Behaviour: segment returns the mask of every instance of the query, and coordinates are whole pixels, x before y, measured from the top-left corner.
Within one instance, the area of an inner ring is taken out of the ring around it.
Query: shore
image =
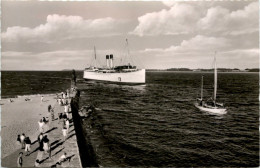
[[[54,94],[52,95],[44,95],[43,101],[41,101],[41,95],[25,96],[20,96],[16,98],[12,98],[13,103],[8,99],[1,99],[1,128],[1,143],[2,147],[1,150],[2,156],[1,154],[2,167],[15,167],[17,166],[16,162],[18,157],[19,152],[23,152],[24,166],[22,167],[33,167],[36,159],[42,160],[40,167],[49,167],[55,164],[58,160],[65,150],[70,158],[70,162],[62,164],[62,167],[81,167],[78,150],[76,136],[74,129],[74,125],[72,119],[71,114],[69,115],[71,120],[70,125],[68,137],[65,142],[60,142],[64,139],[61,130],[62,124],[57,122],[58,113],[64,112],[64,107],[59,105],[56,99],[56,95]],[[47,159],[49,154],[43,156],[38,149],[38,142],[36,141],[39,134],[39,128],[38,121],[44,117],[48,120],[51,118],[48,109],[49,104],[54,108],[55,120],[50,122],[44,126],[45,134],[49,138],[52,151],[52,160]],[[25,156],[24,148],[22,151],[20,144],[17,143],[17,135],[23,133],[30,138],[32,143],[31,148],[31,152],[30,156]],[[24,100],[28,98],[31,100]]]

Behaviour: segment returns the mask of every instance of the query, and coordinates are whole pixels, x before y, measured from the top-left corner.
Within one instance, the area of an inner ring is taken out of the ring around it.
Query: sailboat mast
[[[96,68],[97,67],[96,58],[96,49],[94,45],[94,67]]]
[[[203,76],[202,76],[201,89],[201,100],[203,100]]]
[[[128,39],[126,39],[126,43],[127,51],[127,59],[129,59],[129,52],[128,43]],[[129,62],[128,64],[128,70],[129,68]]]
[[[214,102],[216,102],[217,86],[217,71],[216,58],[216,53],[215,51],[214,64]]]

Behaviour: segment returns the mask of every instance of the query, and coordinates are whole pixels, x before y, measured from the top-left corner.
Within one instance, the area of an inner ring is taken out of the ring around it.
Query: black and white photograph
[[[211,0],[199,1],[189,0],[145,1],[135,0],[131,1],[45,0],[2,0],[1,6],[1,167],[151,167],[259,167],[259,0]]]

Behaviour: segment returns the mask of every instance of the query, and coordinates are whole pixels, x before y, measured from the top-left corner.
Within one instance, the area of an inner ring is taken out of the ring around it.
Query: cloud
[[[254,32],[258,31],[258,10],[259,12],[258,2],[252,2],[242,10],[232,11],[232,12],[220,6],[209,8],[205,17],[201,18],[198,22],[198,27],[200,27],[202,31],[212,32],[210,33],[223,32],[226,36],[227,34],[234,35],[245,34]]]
[[[169,7],[171,7],[175,5],[177,2],[178,4],[177,0],[176,1],[172,1],[168,0],[169,1],[164,0],[166,1],[162,1],[163,4]],[[179,2],[180,2],[180,1],[179,0]]]
[[[10,51],[2,52],[1,60],[2,62],[2,69],[5,70],[51,70],[49,69],[55,70],[68,69],[78,67],[83,68],[84,66],[83,65],[87,63],[90,59],[88,56],[91,55],[91,51],[87,50],[79,51],[75,51],[63,50],[65,51],[60,51],[44,52],[40,53],[28,52],[22,52]]]
[[[222,37],[209,37],[201,35],[198,35],[188,40],[183,40],[180,45],[174,45],[167,48],[154,48],[150,49],[148,48],[140,52],[140,54],[149,55],[154,57],[149,60],[153,60],[158,63],[156,68],[163,68],[158,65],[168,65],[164,68],[178,67],[179,68],[183,67],[196,68],[211,68],[214,52],[217,51],[218,63],[220,67],[242,68],[255,67],[259,67],[259,61],[258,57],[259,53],[259,48],[241,49],[234,49],[234,44],[235,44],[232,40]]]
[[[171,9],[164,9],[158,12],[148,13],[138,18],[138,24],[135,28],[131,33],[136,35],[143,36],[145,35],[150,36],[175,34],[190,34],[195,33],[202,34],[206,34],[210,35],[218,33],[220,35],[235,35],[251,33],[258,31],[258,15],[259,11],[258,6],[258,2],[252,2],[240,10],[232,11],[223,7],[219,6],[209,7],[200,3],[188,3],[178,2],[164,1],[163,3]]]
[[[42,52],[38,53],[32,52],[28,52],[6,51],[1,53],[2,70],[51,70],[74,69],[83,69],[90,66],[90,65],[94,66],[94,54],[93,50],[57,50],[59,51]],[[98,50],[97,55],[97,64],[101,67],[106,65],[106,61],[105,56],[107,54],[114,53],[114,65],[118,65],[120,61],[121,54],[117,51],[113,50]]]
[[[6,31],[2,33],[2,40],[5,42],[15,42],[19,41],[32,42],[49,42],[58,41],[66,39],[80,38],[98,36],[105,36],[118,34],[119,32],[118,30],[121,25],[122,27],[122,22],[121,22],[109,17],[97,19],[90,20],[85,20],[79,16],[69,16],[53,14],[47,16],[46,23],[33,28],[24,27],[16,26],[12,27],[8,27]]]
[[[198,52],[202,53],[209,52],[213,52],[217,50],[225,50],[230,47],[230,42],[232,42],[228,39],[221,37],[215,38],[217,37],[210,37],[199,35],[196,36],[188,40],[183,40],[180,45],[174,46],[170,46],[169,48],[163,49],[147,49],[144,51],[149,51],[164,52],[169,53],[167,52],[180,53],[191,53]]]
[[[132,33],[132,34],[141,35],[139,36],[147,35],[176,34],[186,34],[190,32],[192,32],[194,23],[200,18],[201,13],[197,11],[195,7],[188,4],[177,3],[168,10],[164,9],[158,12],[148,13],[138,18],[139,23]]]

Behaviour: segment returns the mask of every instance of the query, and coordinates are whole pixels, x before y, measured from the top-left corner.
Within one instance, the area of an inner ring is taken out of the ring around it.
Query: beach
[[[2,146],[1,150],[2,156],[1,154],[2,161],[1,165],[5,167],[13,167],[17,166],[16,162],[19,152],[24,152],[24,162],[26,167],[28,166],[33,167],[36,159],[43,159],[40,167],[48,167],[56,163],[62,153],[62,150],[67,151],[73,152],[72,162],[64,164],[62,167],[69,167],[71,166],[80,167],[80,165],[78,157],[78,153],[76,137],[73,126],[73,122],[71,122],[68,136],[71,136],[64,142],[60,142],[63,138],[61,131],[62,127],[58,122],[57,116],[59,112],[64,112],[64,107],[59,105],[56,98],[56,94],[52,94],[48,95],[40,95],[24,96],[20,96],[11,99],[14,102],[10,102],[10,99],[2,99],[1,102],[1,123],[2,131],[1,136]],[[47,134],[50,141],[52,151],[52,155],[56,154],[52,161],[44,161],[48,159],[43,155],[38,152],[38,142],[36,141],[39,134],[39,128],[38,121],[44,117],[48,120],[51,119],[50,113],[48,111],[48,106],[51,105],[54,110],[55,118],[57,120],[51,121],[44,125],[45,136]],[[17,134],[24,134],[30,137],[32,143],[30,156],[25,156],[25,151],[21,149],[21,145],[17,141]],[[41,96],[43,96],[43,101],[41,101]]]

